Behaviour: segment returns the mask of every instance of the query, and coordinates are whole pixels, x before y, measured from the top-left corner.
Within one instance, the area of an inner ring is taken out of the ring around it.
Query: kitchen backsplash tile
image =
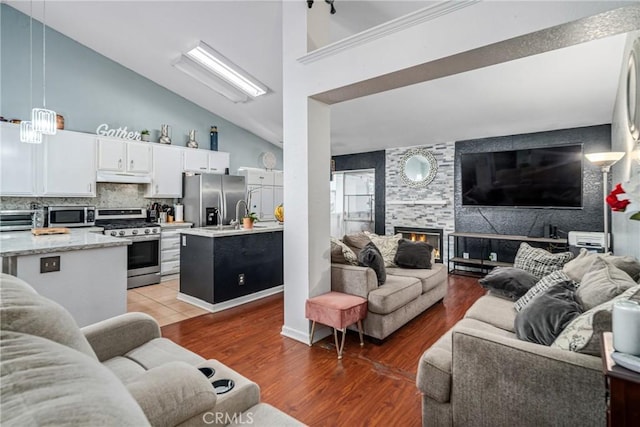
[[[96,189],[97,193],[95,198],[83,197],[8,197],[4,196],[0,198],[1,209],[28,209],[31,203],[35,202],[40,204],[53,206],[58,205],[86,205],[100,207],[145,207],[154,202],[162,204],[173,205],[179,199],[164,199],[160,198],[154,199],[144,197],[145,191],[145,186],[137,184],[105,183],[97,183]]]

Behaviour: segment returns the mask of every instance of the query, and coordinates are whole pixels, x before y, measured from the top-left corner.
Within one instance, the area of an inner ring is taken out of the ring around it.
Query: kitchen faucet
[[[236,204],[236,217],[235,222],[236,220],[235,228],[238,229],[240,228],[239,209],[241,203],[244,203],[246,212],[248,213],[249,210],[248,205],[246,201],[242,199],[240,199]]]

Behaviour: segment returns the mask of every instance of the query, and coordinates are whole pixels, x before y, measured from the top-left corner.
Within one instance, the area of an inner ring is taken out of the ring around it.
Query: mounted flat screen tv
[[[461,157],[462,205],[467,206],[526,207],[582,208],[582,170],[583,148],[581,144],[563,146],[480,153],[463,153]]]

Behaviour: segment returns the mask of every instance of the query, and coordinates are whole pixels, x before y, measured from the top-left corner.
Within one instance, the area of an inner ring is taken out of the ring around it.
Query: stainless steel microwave
[[[48,227],[76,227],[93,226],[95,223],[95,207],[91,206],[48,206]]]

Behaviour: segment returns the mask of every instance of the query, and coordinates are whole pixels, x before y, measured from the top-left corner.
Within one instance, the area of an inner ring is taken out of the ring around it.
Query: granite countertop
[[[119,246],[125,246],[131,244],[131,241],[125,238],[117,238],[90,231],[90,229],[72,229],[69,234],[47,235],[35,236],[29,231],[4,232],[0,234],[0,256],[4,257],[28,255],[46,253]]]
[[[221,237],[239,235],[262,233],[271,232],[283,231],[284,227],[281,225],[266,225],[264,226],[256,225],[251,229],[246,229],[242,228],[238,229],[218,229],[217,226],[194,228],[180,230],[180,234],[187,234],[208,237]]]
[[[158,225],[162,228],[182,227],[192,227],[194,223],[188,222],[175,222],[167,223],[169,222],[165,222],[163,223],[158,223]]]

